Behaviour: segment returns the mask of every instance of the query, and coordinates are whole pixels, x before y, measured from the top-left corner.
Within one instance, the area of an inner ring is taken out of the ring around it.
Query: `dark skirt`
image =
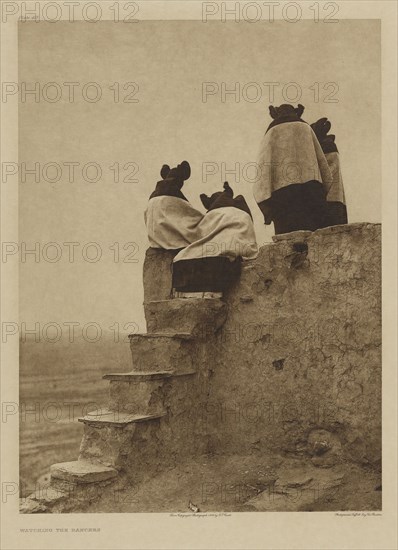
[[[218,256],[216,257],[210,257],[178,261],[173,264],[172,285],[175,290],[181,292],[224,292],[239,278],[241,271],[241,257],[231,262],[227,257]]]
[[[315,180],[304,183],[298,184],[293,184],[275,191],[270,198],[258,204],[264,216],[264,220],[267,225],[274,222],[275,234],[289,233],[293,231],[304,230],[314,231],[321,228],[342,223],[347,223],[347,219],[345,205],[337,206],[341,203],[328,203],[326,200],[326,193],[321,183]]]
[[[347,224],[348,222],[347,209],[345,204],[340,202],[335,201],[335,202],[327,202],[328,216],[328,226],[339,225]]]

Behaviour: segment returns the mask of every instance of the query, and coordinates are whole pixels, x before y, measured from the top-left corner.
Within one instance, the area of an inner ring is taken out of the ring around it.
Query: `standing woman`
[[[326,198],[327,202],[327,211],[328,221],[327,225],[331,226],[333,225],[348,224],[347,212],[343,182],[340,165],[339,153],[335,141],[335,134],[328,134],[331,127],[330,121],[325,117],[320,119],[311,125],[325,155],[332,175],[332,183],[330,187]]]
[[[269,106],[269,111],[273,120],[269,125],[261,143],[259,157],[259,168],[260,174],[254,185],[254,196],[264,216],[266,226],[274,222],[275,235],[300,230],[315,230],[328,225],[327,197],[332,181],[332,175],[325,155],[312,128],[301,118],[304,108],[301,104],[296,109],[292,105],[284,104],[278,107]]]

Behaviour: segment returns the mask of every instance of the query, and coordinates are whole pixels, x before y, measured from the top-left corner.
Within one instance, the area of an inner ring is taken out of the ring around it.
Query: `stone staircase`
[[[257,260],[243,264],[239,282],[222,299],[173,297],[171,281],[173,251],[148,249],[143,267],[144,301],[148,334],[131,334],[132,371],[104,375],[110,387],[107,408],[81,418],[84,431],[78,461],[52,465],[50,488],[32,495],[22,504],[21,512],[32,513],[90,511],[90,502],[106,511],[141,511],[180,510],[193,482],[200,495],[202,480],[214,479],[214,465],[218,462],[218,481],[231,480],[229,464],[235,464],[236,484],[248,483],[242,461],[256,459],[256,474],[268,473],[269,458],[275,456],[278,470],[288,489],[307,486],[308,478],[334,484],[335,468],[372,467],[380,473],[381,444],[381,225],[365,223],[331,227],[312,232],[298,232],[274,237],[274,243],[262,246]],[[285,490],[277,492],[277,501],[269,502],[266,492],[248,502],[249,510],[292,509],[280,500]],[[363,505],[362,493],[356,495],[353,489],[352,511]],[[297,473],[291,478],[288,456],[298,465]],[[248,481],[252,489],[264,481],[261,476]],[[333,473],[330,478],[313,472],[319,468]],[[346,503],[343,491],[342,499],[335,503],[336,510]],[[329,510],[326,498],[317,509]],[[126,495],[136,498],[131,506],[125,499]],[[174,493],[169,492],[173,475]],[[379,505],[369,501],[371,510]],[[217,509],[225,511],[223,501]]]
[[[199,409],[206,396],[206,389],[209,376],[208,354],[212,339],[226,320],[227,305],[219,299],[178,298],[150,301],[144,304],[148,333],[129,335],[133,369],[129,372],[107,374],[102,377],[109,382],[109,400],[106,408],[94,411],[79,419],[84,429],[79,455],[76,461],[52,464],[50,487],[43,491],[38,490],[22,502],[21,511],[25,513],[44,512],[76,511],[97,497],[109,485],[137,482],[169,465],[173,465],[181,455],[181,447],[185,447],[187,455],[205,451],[203,440],[196,431],[201,429],[199,419],[191,412]]]
[[[307,486],[309,477],[334,488],[336,470],[343,467],[350,471],[354,465],[380,472],[381,444],[381,225],[365,223],[331,227],[312,232],[298,232],[274,237],[274,243],[262,246],[257,260],[243,264],[239,282],[220,299],[190,298],[173,298],[171,280],[173,251],[148,249],[143,267],[144,307],[148,333],[131,335],[132,368],[130,372],[106,374],[110,389],[107,409],[82,417],[84,432],[78,461],[53,465],[50,488],[32,495],[23,503],[21,511],[29,513],[90,511],[90,502],[107,511],[180,510],[192,481],[198,491],[203,480],[231,481],[229,464],[235,464],[236,484],[248,482],[242,461],[256,459],[256,474],[268,473],[269,459],[272,455],[287,489],[276,490],[276,500],[269,501],[265,490],[249,502],[247,510],[288,510],[302,504],[298,499],[288,505],[280,500],[286,491]],[[363,493],[356,495],[353,488],[351,510],[358,510],[363,504]],[[332,509],[340,510],[346,503],[344,490]],[[251,488],[264,484],[261,476],[248,481]],[[328,494],[317,508],[328,511]],[[379,509],[379,500],[369,501],[369,509]],[[124,499],[126,495],[136,499],[131,507]],[[174,494],[170,493],[170,474],[174,479]],[[323,476],[314,472],[320,469],[333,473]],[[163,490],[166,494],[160,507],[158,496]],[[292,481],[289,468],[298,467]],[[206,456],[205,465],[197,458]],[[217,509],[225,511],[223,501]]]

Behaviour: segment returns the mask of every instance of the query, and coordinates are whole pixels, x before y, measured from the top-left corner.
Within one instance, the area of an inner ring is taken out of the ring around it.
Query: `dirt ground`
[[[184,513],[273,511],[381,511],[381,474],[372,469],[350,464],[340,464],[327,468],[316,467],[305,457],[293,458],[282,456],[263,456],[256,452],[248,456],[202,456],[163,472],[138,485],[132,480],[122,491],[108,488],[98,502],[87,505],[87,512],[151,512]],[[108,383],[100,378],[106,372],[126,370],[122,356],[115,353],[109,358],[109,345],[104,346],[104,350],[99,350],[91,356],[85,352],[83,363],[81,350],[77,348],[74,357],[66,356],[64,348],[55,356],[37,351],[36,356],[30,351],[22,363],[20,377],[20,456],[21,496],[27,496],[39,486],[46,486],[49,482],[49,466],[54,463],[77,459],[83,428],[76,418],[83,415],[85,409],[93,409],[107,402]]]
[[[190,461],[181,466],[166,471],[139,485],[129,484],[124,490],[107,492],[100,501],[88,507],[87,512],[153,512],[184,513],[282,511],[372,511],[381,510],[381,474],[373,470],[350,464],[342,464],[329,468],[319,468],[302,459],[293,459],[284,457],[234,456],[212,456]]]

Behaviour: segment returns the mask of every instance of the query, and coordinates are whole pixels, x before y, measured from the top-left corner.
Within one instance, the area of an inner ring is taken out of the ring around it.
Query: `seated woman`
[[[330,187],[332,178],[328,163],[313,130],[301,117],[305,107],[299,105],[295,108],[291,105],[284,104],[279,107],[270,106],[269,111],[273,119],[262,140],[259,157],[260,176],[254,185],[254,196],[264,216],[265,224],[270,225],[273,221],[276,234],[285,233],[300,230],[314,230],[327,226],[327,212],[326,197]]]
[[[325,117],[315,122],[311,126],[319,142],[327,160],[332,176],[332,182],[326,198],[327,202],[327,225],[330,226],[344,224],[348,223],[347,211],[342,177],[340,165],[339,153],[335,141],[335,135],[329,133],[331,126],[330,121]]]
[[[144,215],[150,246],[154,248],[161,248],[171,250],[178,250],[185,247],[198,239],[197,227],[204,214],[193,208],[181,191],[185,180],[189,179],[191,171],[188,161],[184,161],[172,170],[168,165],[163,165],[160,173],[162,178],[157,184],[155,189],[150,196],[149,203]]]
[[[224,191],[215,193],[210,197],[204,194],[200,195],[201,201],[208,211],[198,225],[198,239],[179,252],[175,257],[173,263],[173,288],[180,292],[222,292],[228,289],[240,275],[242,259],[253,259],[259,254],[250,210],[242,194],[233,199],[233,190],[229,187],[228,182],[224,182]]]

